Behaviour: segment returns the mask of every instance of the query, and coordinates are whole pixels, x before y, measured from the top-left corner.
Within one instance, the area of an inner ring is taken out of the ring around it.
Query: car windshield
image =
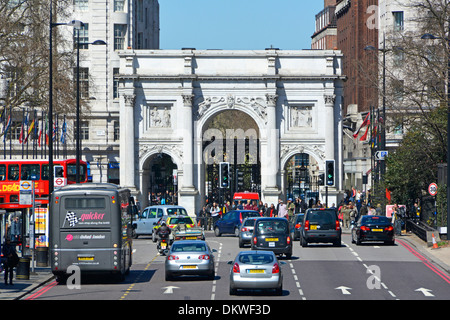
[[[244,219],[248,217],[260,217],[260,215],[257,211],[254,211],[250,212],[242,212],[242,218]]]
[[[187,215],[187,213],[185,209],[183,208],[177,208],[173,207],[175,208],[167,208],[166,211],[167,209],[167,214],[170,215]]]
[[[192,219],[189,217],[183,217],[177,218],[179,217],[174,217],[169,220],[169,224],[182,224],[180,223],[189,224],[193,224]]]
[[[206,249],[206,245],[203,243],[186,243],[174,242],[174,244],[172,246],[172,251],[175,252],[202,252],[207,251]]]
[[[252,226],[253,228],[255,221],[255,219],[247,219],[246,221],[245,219],[244,226]]]
[[[373,216],[363,216],[362,219],[361,224],[371,224],[375,223],[382,224],[390,224],[390,220],[389,219],[385,217]]]
[[[335,224],[336,219],[336,215],[334,211],[328,210],[322,210],[318,211],[309,212],[308,217],[309,222],[313,224],[326,225],[331,224]]]
[[[274,259],[273,255],[261,253],[257,253],[259,254],[241,254],[238,259],[240,263],[259,265],[271,263],[275,260]]]
[[[259,221],[257,224],[257,229],[260,234],[279,233],[287,233],[288,231],[288,221],[286,220],[262,220],[264,221]]]

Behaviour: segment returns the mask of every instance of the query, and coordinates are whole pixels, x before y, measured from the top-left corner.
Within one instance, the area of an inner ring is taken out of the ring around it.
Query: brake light
[[[275,263],[273,266],[272,270],[272,274],[276,274],[280,272],[280,269],[278,263]]]
[[[210,256],[208,255],[200,255],[198,259],[201,260],[209,260],[210,258]]]
[[[179,260],[179,257],[175,255],[169,255],[167,259],[170,261],[175,260]]]
[[[385,228],[385,231],[393,231],[393,226],[389,226]]]
[[[365,226],[361,226],[360,230],[361,229],[363,231],[370,231],[370,228]]]
[[[257,237],[254,237],[253,240],[254,245],[258,244],[257,243]]]
[[[238,263],[235,263],[233,267],[233,273],[240,273],[240,268]]]
[[[309,220],[307,220],[305,221],[304,230],[308,231],[306,230],[309,230],[309,224],[310,226]]]
[[[245,227],[241,229],[242,232],[246,232],[250,230],[246,227]]]
[[[340,224],[339,220],[336,220],[336,230],[340,230]]]
[[[287,240],[287,244],[290,244],[291,242],[291,240],[289,236],[288,235],[286,242]]]
[[[301,228],[301,224],[296,224],[295,227],[297,229]]]

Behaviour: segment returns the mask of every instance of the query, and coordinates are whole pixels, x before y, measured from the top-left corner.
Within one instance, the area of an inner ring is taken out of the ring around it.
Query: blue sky
[[[192,47],[198,49],[206,49],[243,50],[247,49],[262,50],[271,46],[285,50],[310,49],[311,37],[315,28],[315,15],[323,9],[324,0],[159,0],[160,8],[160,49],[180,49],[184,47]]]

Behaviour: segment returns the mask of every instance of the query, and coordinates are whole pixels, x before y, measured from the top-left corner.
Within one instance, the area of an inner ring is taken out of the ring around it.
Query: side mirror
[[[233,265],[233,261],[228,261],[227,264],[231,265],[232,263]]]

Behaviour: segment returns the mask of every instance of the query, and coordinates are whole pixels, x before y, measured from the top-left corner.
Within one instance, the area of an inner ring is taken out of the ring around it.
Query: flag
[[[24,143],[28,143],[27,142],[30,135],[33,130],[35,124],[35,120],[34,118],[30,126],[29,127],[26,138],[25,139]]]
[[[3,133],[4,135],[4,139],[3,139],[5,143],[6,139],[7,133],[11,125],[11,114],[10,114],[7,121],[5,129]]]
[[[391,193],[386,187],[386,197],[388,201],[389,205],[391,202]]]
[[[21,128],[21,129],[19,137],[19,143],[21,144],[23,143],[24,131],[24,124],[22,121]]]
[[[361,136],[359,140],[361,141],[365,141],[367,138],[368,133],[369,129],[369,126],[367,126],[367,128],[363,136]]]
[[[67,126],[65,118],[65,117],[64,115],[64,119],[61,131],[61,138],[60,140],[62,144],[65,144],[66,140],[66,136]]]
[[[353,137],[356,139],[361,129],[369,125],[370,124],[370,120],[369,115],[370,117],[370,111],[366,116],[363,122],[358,130],[354,133]]]

